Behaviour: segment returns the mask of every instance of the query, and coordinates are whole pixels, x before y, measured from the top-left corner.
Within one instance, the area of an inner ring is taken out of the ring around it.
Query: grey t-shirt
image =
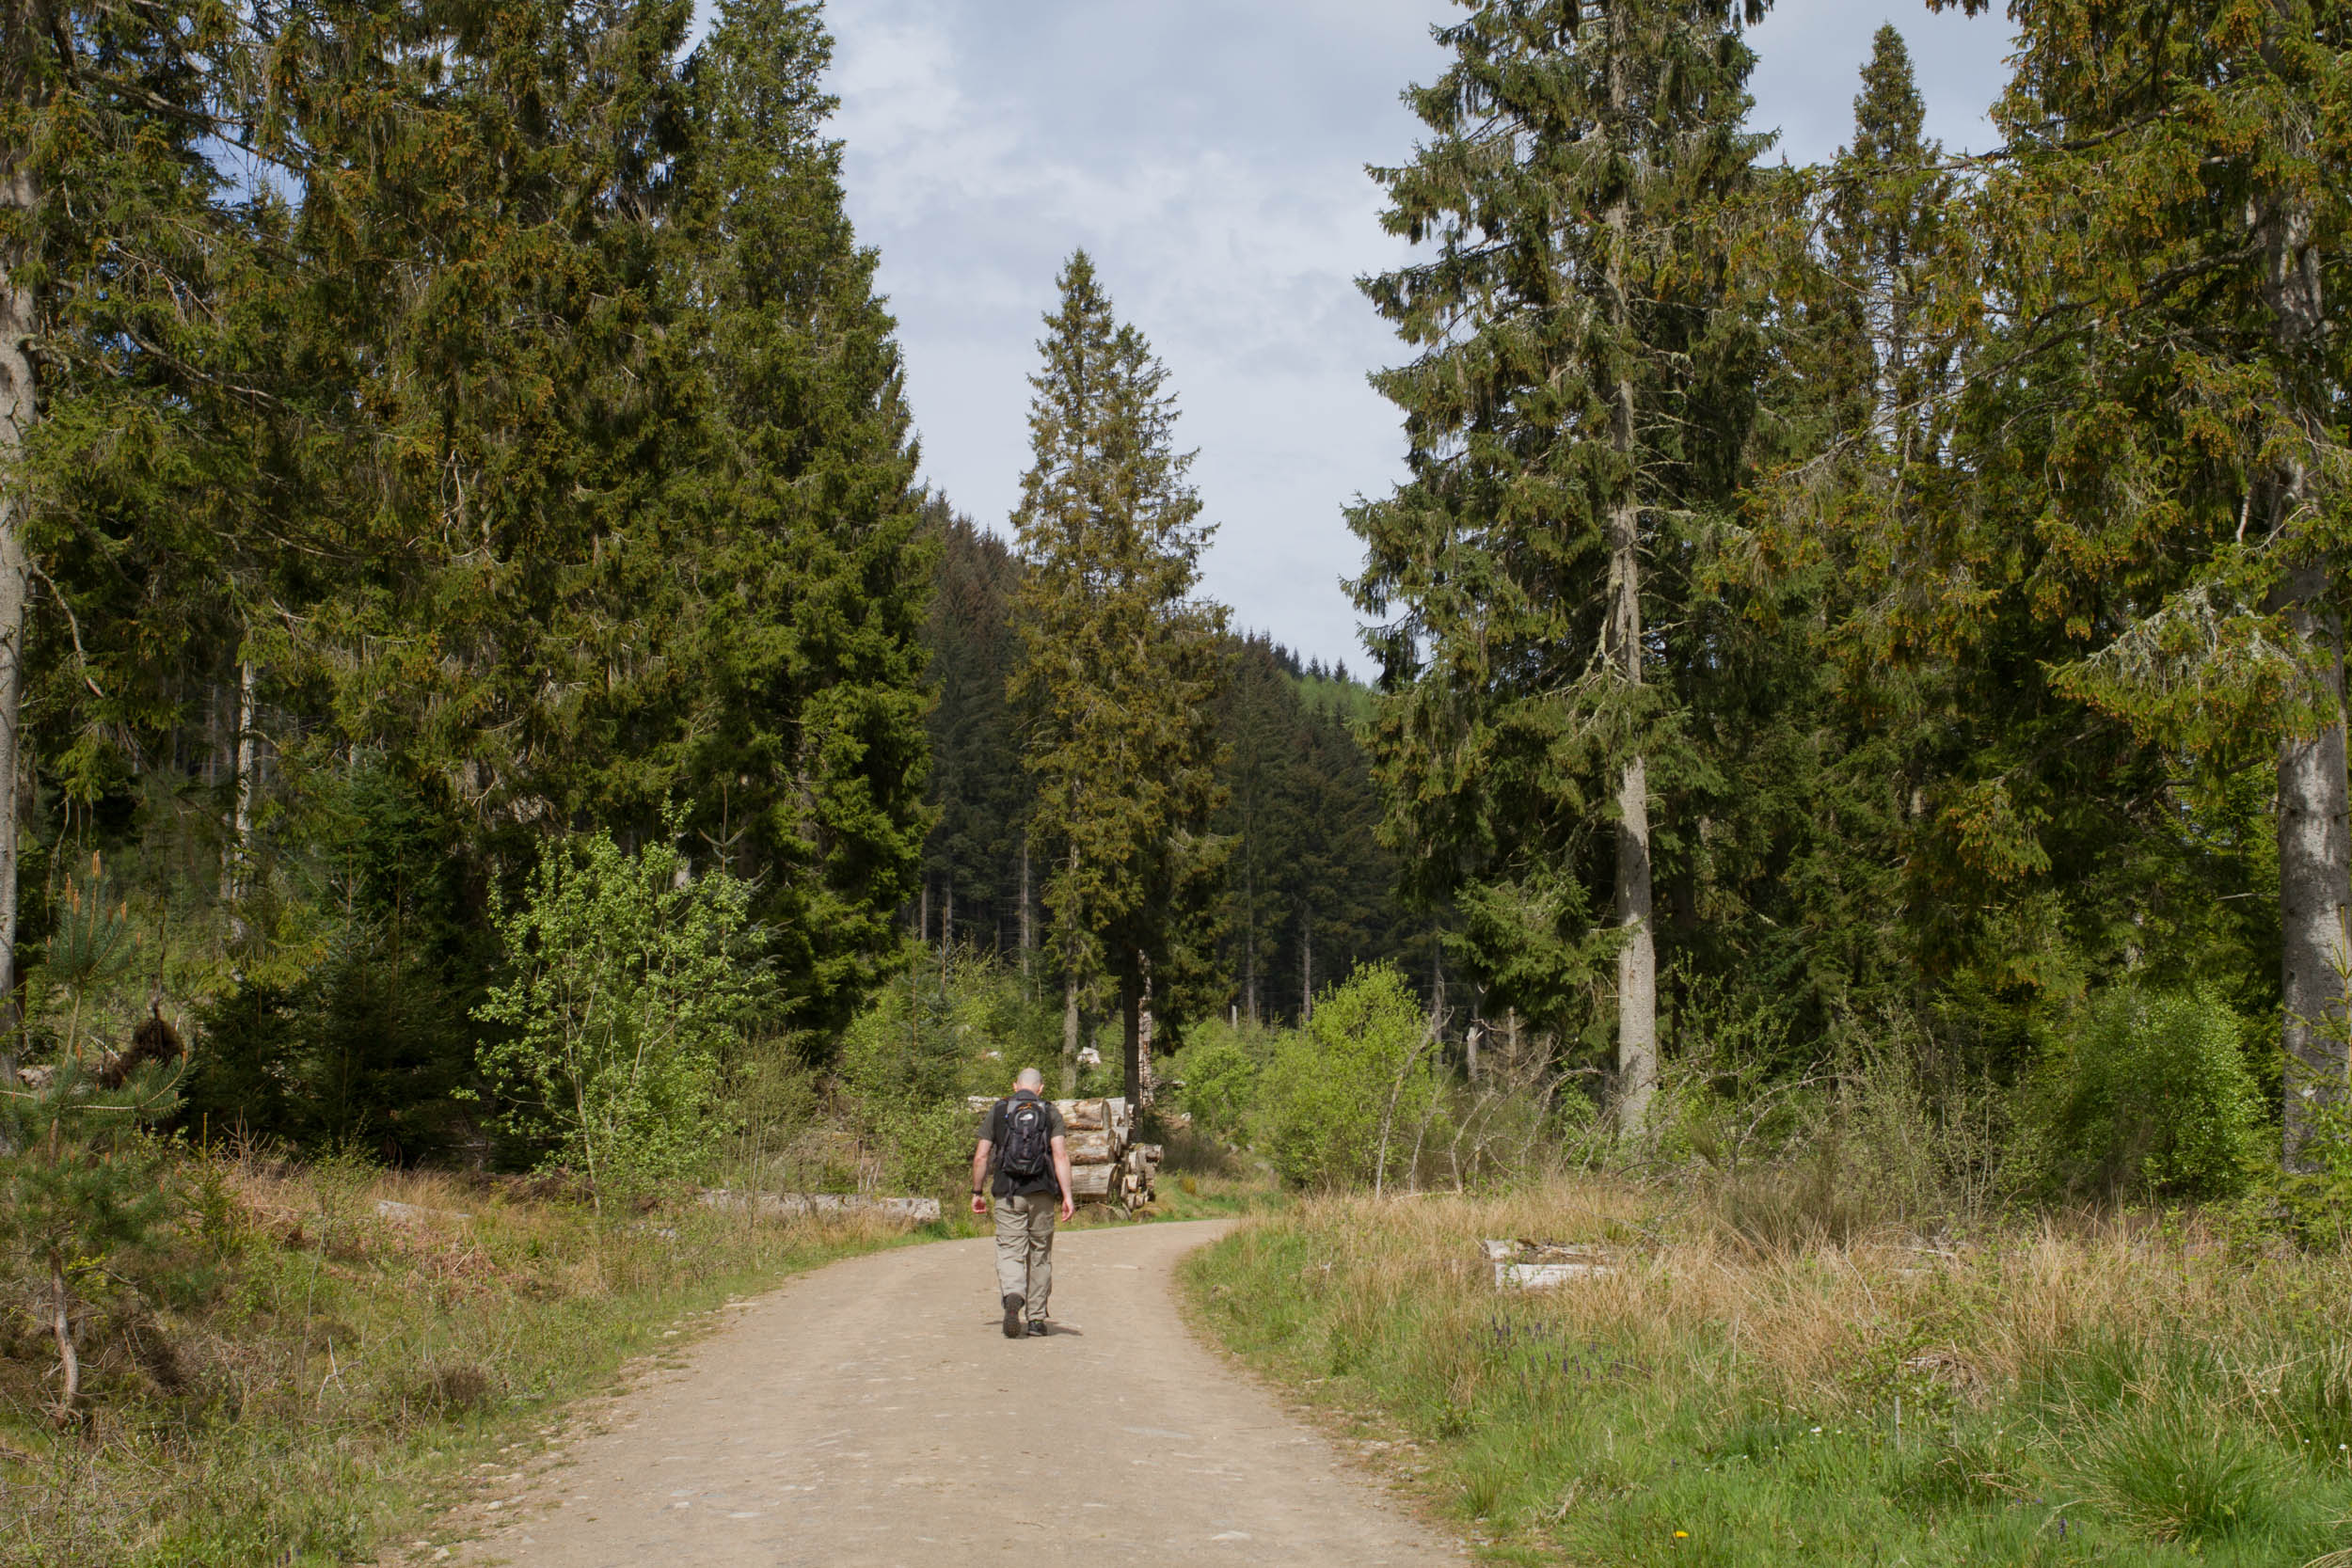
[[[1059,1181],[1051,1165],[1040,1176],[1015,1183],[1001,1169],[1003,1154],[1009,1136],[1009,1112],[1012,1101],[1009,1098],[998,1101],[990,1112],[985,1136],[991,1145],[992,1188],[996,1196],[1041,1194],[1058,1195]],[[1049,1137],[1067,1137],[1065,1117],[1051,1101],[1042,1101],[1049,1123]]]

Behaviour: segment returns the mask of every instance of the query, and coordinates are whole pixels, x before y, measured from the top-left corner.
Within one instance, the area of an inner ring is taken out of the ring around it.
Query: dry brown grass
[[[1974,1560],[1950,1541],[1952,1517],[2068,1506],[2112,1528],[2112,1562],[2159,1561],[2134,1552],[2243,1549],[2246,1561],[2305,1560],[2351,1530],[2352,1390],[2352,1259],[2260,1244],[2227,1218],[2069,1212],[1986,1227],[1959,1241],[1883,1228],[1852,1240],[1760,1245],[1735,1196],[1711,1185],[1648,1186],[1595,1177],[1494,1197],[1316,1198],[1257,1225],[1200,1264],[1203,1308],[1236,1345],[1305,1387],[1454,1448],[1456,1506],[1543,1539],[1625,1549],[1589,1505],[1601,1473],[1620,1526],[1692,1480],[1746,1468],[1733,1491],[1715,1479],[1686,1506],[1702,1510],[1752,1486],[1754,1506],[1853,1512],[1855,1538],[1884,1549],[1918,1524],[1923,1561]],[[1614,1272],[1540,1291],[1501,1291],[1476,1243],[1487,1237],[1601,1245]],[[1771,1478],[1804,1446],[1805,1479]],[[1621,1439],[1638,1431],[1645,1459],[1626,1460]],[[1537,1519],[1571,1492],[1588,1504]]]
[[[2244,1357],[2290,1301],[2299,1326],[2352,1338],[2352,1256],[2247,1250],[2227,1225],[2190,1216],[2153,1226],[2143,1216],[2079,1212],[2040,1217],[1955,1243],[1891,1231],[1844,1244],[1824,1240],[1791,1248],[1759,1247],[1728,1219],[1721,1193],[1685,1189],[1672,1193],[1599,1180],[1563,1180],[1529,1192],[1491,1197],[1314,1198],[1300,1203],[1295,1218],[1310,1233],[1349,1237],[1348,1276],[1375,1312],[1408,1295],[1423,1307],[1441,1300],[1474,1317],[1496,1307],[1491,1275],[1474,1243],[1486,1237],[1604,1244],[1618,1268],[1610,1275],[1517,1298],[1513,1308],[1577,1336],[1662,1350],[1699,1333],[1721,1335],[1745,1378],[1793,1402],[1851,1397],[1856,1355],[1896,1338],[1962,1386],[1983,1390],[2020,1386],[2091,1339],[2177,1354],[2185,1340],[2242,1369],[2249,1388],[2273,1386],[2283,1364]]]
[[[348,1561],[393,1525],[409,1530],[471,1455],[611,1376],[626,1356],[660,1345],[664,1331],[792,1269],[901,1239],[904,1229],[866,1216],[847,1224],[781,1223],[707,1210],[683,1194],[599,1217],[560,1183],[224,1157],[186,1161],[176,1172],[171,1243],[93,1291],[84,1332],[89,1412],[81,1429],[60,1438],[41,1419],[55,1354],[22,1323],[0,1339],[0,1498],[12,1526],[0,1539],[0,1563]]]

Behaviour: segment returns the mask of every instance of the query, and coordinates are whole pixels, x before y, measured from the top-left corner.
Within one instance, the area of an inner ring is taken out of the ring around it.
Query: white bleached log
[[[1481,1250],[1493,1268],[1495,1284],[1500,1289],[1547,1289],[1583,1279],[1614,1274],[1616,1269],[1601,1247],[1537,1243],[1532,1241],[1486,1239],[1481,1241]]]
[[[858,1195],[799,1194],[744,1194],[723,1188],[703,1190],[697,1196],[705,1206],[723,1211],[741,1212],[747,1209],[761,1218],[842,1218],[869,1215],[898,1220],[912,1224],[931,1223],[941,1219],[941,1203],[936,1197],[895,1196],[882,1197]]]

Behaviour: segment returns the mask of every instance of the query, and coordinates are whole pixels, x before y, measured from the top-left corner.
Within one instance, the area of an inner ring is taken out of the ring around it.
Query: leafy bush
[[[1254,1029],[1238,1029],[1217,1021],[1198,1027],[1178,1058],[1174,1068],[1183,1082],[1178,1102],[1201,1132],[1232,1145],[1244,1145],[1249,1140],[1251,1117],[1266,1055],[1263,1034]]]
[[[1057,1020],[1050,1010],[1027,999],[1018,974],[984,958],[963,958],[943,967],[918,944],[909,946],[907,973],[883,988],[851,1023],[841,1045],[836,1084],[846,1118],[859,1132],[865,1159],[854,1179],[917,1193],[961,1190],[959,1173],[970,1158],[976,1121],[965,1104],[968,1095],[1003,1095],[1021,1068],[1036,1065],[1052,1078],[1058,1053]]]
[[[2047,1058],[2028,1091],[2026,1118],[2034,1159],[2051,1184],[2077,1191],[2136,1192],[2179,1197],[2224,1197],[2242,1191],[2262,1159],[2262,1117],[2257,1088],[2240,1049],[2240,1021],[2223,1003],[2202,991],[2163,993],[2120,985],[2095,996],[2083,1007],[2070,1039]]]
[[[1345,982],[1319,998],[1308,1028],[1283,1037],[1259,1083],[1267,1153],[1283,1180],[1295,1186],[1334,1188],[1375,1180],[1393,1106],[1428,1101],[1433,1067],[1424,1047],[1428,1023],[1403,973],[1385,963],[1357,969]]]
[[[744,1021],[755,990],[746,927],[749,889],[721,870],[690,879],[683,857],[667,843],[627,853],[600,832],[547,847],[519,910],[493,911],[506,952],[509,979],[490,991],[473,1016],[506,1031],[479,1045],[479,1066],[503,1101],[502,1122],[510,1132],[547,1143],[544,1165],[580,1165],[598,1193],[683,1175],[708,1148],[721,1052]]]

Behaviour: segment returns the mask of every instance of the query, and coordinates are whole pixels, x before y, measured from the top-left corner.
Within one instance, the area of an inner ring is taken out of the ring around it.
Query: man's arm
[[[993,1146],[989,1138],[983,1136],[977,1143],[971,1168],[971,1200],[973,1212],[982,1214],[988,1212],[989,1207],[985,1192]]]
[[[1061,1196],[1060,1217],[1066,1221],[1074,1215],[1074,1192],[1072,1166],[1065,1136],[1057,1135],[1051,1139],[1050,1146],[1054,1166]]]

